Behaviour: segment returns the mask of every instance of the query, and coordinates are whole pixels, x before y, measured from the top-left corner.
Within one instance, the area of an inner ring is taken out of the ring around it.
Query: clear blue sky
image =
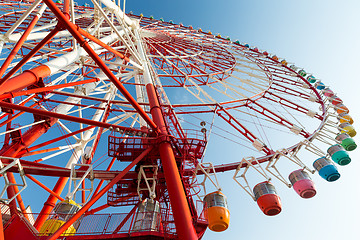
[[[127,1],[127,11],[131,10],[136,14],[142,13],[146,16],[152,15],[156,18],[162,17],[167,21],[181,22],[185,25],[189,25],[236,39],[276,54],[311,72],[332,88],[350,109],[350,114],[355,120],[354,127],[357,129],[360,113],[357,103],[360,99],[358,92],[360,88],[358,71],[360,51],[359,46],[360,32],[359,28],[360,18],[359,10],[360,6],[360,1],[319,1],[309,0],[301,1],[255,0],[251,1],[231,0],[216,1],[214,0],[146,1]],[[270,240],[289,239],[295,240],[306,239],[319,239],[336,240],[340,239],[355,240],[359,238],[360,211],[359,207],[360,197],[358,179],[360,167],[359,150],[350,153],[353,161],[349,166],[339,168],[342,175],[338,182],[328,183],[316,175],[312,175],[318,189],[317,196],[309,200],[301,199],[290,189],[277,185],[283,204],[283,211],[280,215],[273,217],[267,217],[260,212],[256,205],[231,179],[232,174],[226,174],[220,175],[220,180],[224,193],[228,196],[231,214],[231,221],[229,229],[223,233],[214,233],[208,230],[204,237],[205,240],[231,239],[266,239]],[[214,161],[211,156],[207,156],[207,161]]]
[[[189,25],[236,39],[282,57],[312,73],[332,88],[350,109],[350,114],[355,120],[354,127],[359,129],[360,109],[357,105],[360,99],[357,92],[360,88],[359,77],[357,72],[360,67],[360,47],[358,43],[360,36],[360,16],[359,12],[360,4],[358,0],[346,1],[305,0],[301,1],[259,0],[246,1],[238,0],[225,0],[221,1],[209,0],[185,0],[179,1],[167,0],[133,0],[126,3],[127,12],[131,10],[136,14],[142,13],[146,16],[152,15],[156,18],[162,17],[167,21],[172,20],[176,23],[182,22],[185,26]],[[219,174],[220,181],[224,194],[227,195],[231,214],[230,228],[224,233],[215,233],[208,230],[203,239],[207,240],[234,239],[255,240],[259,239],[276,240],[290,239],[295,240],[311,240],[316,239],[337,240],[341,239],[352,240],[358,240],[360,233],[359,229],[360,221],[360,193],[358,183],[358,179],[360,167],[360,149],[350,153],[353,161],[348,166],[339,168],[342,175],[338,181],[333,183],[324,182],[316,173],[313,177],[318,189],[318,193],[313,199],[305,200],[297,196],[293,190],[276,183],[283,205],[282,213],[274,217],[268,217],[262,214],[257,206],[231,178],[233,174]],[[209,153],[204,161],[219,161]],[[356,135],[355,140],[360,139]]]

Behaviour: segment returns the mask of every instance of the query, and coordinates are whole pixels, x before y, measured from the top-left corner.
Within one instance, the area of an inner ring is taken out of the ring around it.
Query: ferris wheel
[[[310,176],[317,173],[328,182],[336,181],[340,176],[336,165],[344,166],[352,162],[348,152],[355,149],[353,121],[346,106],[330,87],[307,71],[275,55],[235,40],[188,26],[125,12],[125,7],[108,0],[94,0],[91,5],[80,6],[71,0],[53,2],[49,0],[15,1],[7,0],[0,3],[1,45],[0,90],[0,130],[2,147],[0,151],[0,173],[4,181],[1,199],[3,229],[0,238],[16,239],[97,239],[101,236],[116,239],[200,239],[207,228],[219,232],[228,229],[230,216],[225,195],[217,176],[223,172],[233,172],[234,185],[242,189],[256,202],[263,213],[270,216],[279,214],[282,210],[281,201],[274,185],[283,184],[294,189],[301,198],[310,198],[316,195],[317,190]],[[225,141],[232,146],[234,158],[210,164],[205,153]],[[302,159],[300,154],[305,151],[311,153],[314,159]],[[44,198],[33,194],[39,191],[49,194]]]

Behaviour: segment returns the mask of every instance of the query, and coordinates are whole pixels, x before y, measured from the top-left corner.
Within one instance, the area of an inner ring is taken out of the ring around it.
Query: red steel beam
[[[92,128],[94,128],[94,126],[90,126],[73,132],[50,140],[37,145],[26,149],[21,151],[17,154],[17,157],[20,157],[25,155],[25,154],[30,152],[34,150],[42,147],[56,142],[64,139],[77,134],[88,130]]]
[[[302,113],[307,114],[309,110],[309,109],[306,108],[297,104],[297,103],[291,101],[272,92],[268,91],[263,95],[263,98],[265,98],[277,103],[281,103],[284,106],[298,111]],[[314,117],[319,119],[320,120],[324,119],[323,118],[322,116],[317,113],[316,114]],[[274,96],[274,98],[267,96],[268,95]],[[276,98],[278,99],[276,100],[277,99],[273,99]]]
[[[54,196],[61,201],[65,201],[64,200],[61,196],[54,192],[39,181],[30,175],[29,174],[25,174],[25,176],[29,178],[31,180],[37,184],[52,195]]]
[[[43,225],[48,217],[50,212],[52,211],[55,206],[57,199],[54,195],[50,195],[44,205],[41,211],[34,224],[34,227],[39,231],[40,229]],[[68,180],[68,177],[60,177],[57,182],[54,188],[53,187],[53,192],[57,194],[60,194],[64,188]]]
[[[120,58],[125,60],[125,62],[129,62],[130,60],[129,58],[117,51],[112,48],[95,37],[90,34],[84,30],[80,28],[78,28],[80,34],[94,42],[100,46],[106,49]]]
[[[0,93],[9,92],[13,90],[7,90],[6,92],[6,88],[4,88],[4,83],[15,73],[32,57],[43,47],[58,33],[59,29],[57,28],[55,28],[39,43],[35,46],[33,50],[32,50],[13,68],[3,77],[5,78],[0,79]],[[21,78],[22,81],[20,82],[22,82],[27,79],[24,77]],[[21,88],[22,89],[28,85],[26,85]],[[3,89],[5,89],[5,91],[1,90]],[[7,84],[10,85],[11,87],[11,84]],[[47,76],[50,74],[46,75]]]
[[[81,35],[79,32],[80,27],[70,22],[62,12],[58,8],[54,2],[50,0],[43,0],[44,2],[55,15],[62,26],[66,28],[79,43],[82,48],[83,48],[99,67],[109,79],[118,89],[123,95],[137,111],[140,115],[148,124],[153,130],[157,131],[157,126],[153,121],[146,113],[122,84],[110,70],[102,60],[91,47],[85,39]]]
[[[150,105],[150,111],[155,122],[159,127],[162,137],[162,141],[159,145],[159,149],[161,161],[163,167],[167,188],[168,190],[173,213],[177,232],[179,239],[193,240],[198,239],[195,229],[192,222],[192,217],[184,189],[174,155],[172,147],[169,141],[167,127],[164,120],[157,95],[154,86],[151,84],[147,84],[146,87],[148,97]]]
[[[133,128],[124,127],[119,125],[115,125],[107,123],[101,122],[96,121],[84,118],[77,117],[58,113],[44,110],[27,107],[0,101],[0,106],[2,107],[14,109],[16,110],[23,111],[38,115],[50,117],[51,118],[62,119],[74,122],[81,123],[89,125],[94,126],[105,128],[118,128],[121,130],[135,132],[139,132],[146,133],[145,131]]]
[[[0,210],[0,240],[4,240],[4,232],[3,229],[4,231],[3,226],[2,214]]]
[[[65,177],[70,177],[71,170],[67,168],[59,167],[35,162],[31,162],[23,160],[19,160],[24,170],[27,174],[44,176]],[[94,170],[94,178],[99,179],[106,180],[110,180],[117,176],[119,171],[98,170]],[[129,172],[126,176],[126,179],[132,179],[137,178],[137,173],[133,172]],[[12,162],[12,160],[6,159],[2,159],[3,164],[6,166]],[[18,173],[19,171],[17,167],[13,167],[8,170],[8,172],[14,172]],[[86,171],[78,169],[76,172],[77,175],[83,175]],[[162,174],[158,174],[159,178],[162,178]]]
[[[21,91],[11,92],[0,95],[0,100],[6,99],[8,98],[12,98],[20,96],[33,94],[42,92],[51,91],[57,89],[74,86],[81,85],[85,84],[99,81],[99,79],[97,78],[93,78],[91,79],[80,81],[63,84],[56,85],[39,88],[35,88],[35,89]]]
[[[249,100],[250,103],[254,103],[252,104],[248,104],[247,107],[255,111],[272,120],[275,122],[280,124],[290,129],[294,126],[294,124],[283,118],[279,115],[273,112],[260,104],[256,101]],[[311,135],[303,129],[302,128],[299,134],[307,138]],[[259,107],[260,109],[260,110],[258,109]],[[255,107],[257,106],[258,108]]]
[[[221,108],[216,112],[218,116],[225,120],[225,121],[233,127],[252,143],[257,139],[258,139],[256,136],[243,125],[234,117],[228,111],[223,108]],[[273,153],[273,150],[270,149],[266,146],[264,146],[262,151],[266,154],[268,155]],[[220,111],[224,112],[227,116],[227,117],[222,115],[220,112]]]
[[[92,215],[97,212],[107,208],[110,207],[108,204],[105,204],[103,205],[88,211],[84,214],[85,216],[88,215]]]
[[[14,157],[18,154],[17,153],[24,149],[28,146],[30,145],[44,133],[48,130],[48,128],[54,124],[57,120],[58,119],[51,118],[47,124],[39,124],[32,127],[22,136],[22,141],[18,141],[14,142],[10,145],[7,145],[3,147],[0,151],[0,156]],[[18,191],[17,186],[13,186],[8,188],[7,192],[8,196],[8,198],[12,198],[14,195],[18,193]],[[17,199],[19,203],[21,209],[24,214],[26,213],[24,205],[21,199],[21,195],[17,194]],[[15,179],[12,175],[12,173],[8,173],[9,179],[11,183],[15,183]],[[11,204],[10,202],[12,209],[15,205],[13,200]],[[12,214],[14,213],[13,211]]]
[[[65,15],[70,18],[70,0],[64,0],[63,7],[63,11],[64,15]]]
[[[6,75],[3,79],[0,80],[0,84],[3,83],[0,86],[0,94],[18,91],[23,89],[28,86],[32,85],[36,83],[42,78],[46,77],[50,75],[50,68],[44,65],[39,65],[41,66],[35,67],[36,68],[30,70],[26,70],[21,74],[10,79],[5,82],[2,80],[6,79]]]
[[[22,115],[25,112],[18,112],[17,114],[9,116],[9,118],[3,122],[1,123],[0,124],[0,128],[9,123],[11,125],[12,120],[13,120]],[[35,103],[30,106],[31,107],[33,107],[37,105],[37,103]],[[7,131],[9,130],[8,128]]]
[[[28,36],[38,21],[39,17],[38,15],[35,15],[33,19],[26,29],[25,31],[14,47],[9,55],[2,65],[0,69],[0,78],[1,78],[7,69],[11,62],[14,58],[23,44],[26,40]],[[1,82],[0,84],[1,86]]]
[[[103,128],[99,128],[97,134],[95,141],[94,140],[92,151],[88,162],[86,163],[89,164],[90,164],[94,156],[95,152],[97,149],[98,145],[100,141],[100,138],[102,134],[104,129]],[[104,116],[102,120],[102,122],[106,122],[110,113],[110,103],[109,103],[105,111]]]
[[[125,224],[134,213],[137,208],[137,205],[135,205],[128,214],[122,221],[118,226],[113,232],[113,234],[115,234],[120,231],[120,230]]]

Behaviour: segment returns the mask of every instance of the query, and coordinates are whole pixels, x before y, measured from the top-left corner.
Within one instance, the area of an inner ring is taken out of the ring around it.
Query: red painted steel
[[[61,12],[57,7],[53,1],[49,0],[44,0],[45,3],[51,10],[55,15],[59,21],[72,35],[80,44],[89,55],[96,63],[99,67],[106,75],[109,79],[119,90],[130,103],[137,111],[141,116],[149,125],[153,130],[157,130],[157,126],[145,112],[128,91],[114,75],[109,69],[106,65],[90,46],[87,42],[81,35],[78,31],[78,27],[69,21]]]
[[[106,204],[103,205],[98,207],[90,210],[88,211],[84,214],[85,216],[88,215],[93,215],[95,213],[105,209],[111,206],[108,205]]]
[[[32,57],[42,48],[58,33],[59,29],[55,28],[39,43],[25,56],[23,57],[21,61],[6,74],[0,81],[0,94],[4,93],[5,92],[9,92],[12,90],[5,91],[1,89],[7,89],[3,87],[3,86],[6,81],[14,74]],[[49,76],[49,70],[47,69],[42,70],[47,73],[48,73],[47,76],[45,73],[44,77]],[[27,81],[27,78],[23,77],[20,77],[21,80]],[[38,67],[45,68],[45,66],[44,66],[40,66]],[[42,74],[38,75],[42,78]],[[38,72],[42,73],[42,71]],[[36,76],[36,72],[34,75]],[[32,75],[31,78],[33,78]],[[23,88],[25,87],[24,85]]]
[[[35,146],[29,147],[25,150],[20,151],[17,155],[17,157],[21,157],[26,155],[26,154],[31,152],[32,151],[37,149],[51,144],[56,142],[67,138],[88,130],[94,128],[94,126],[88,126],[88,127],[78,130],[68,134],[66,134],[57,138],[55,138],[37,145]]]
[[[34,224],[34,227],[38,230],[40,230],[43,225],[51,212],[55,206],[55,204],[57,201],[57,197],[53,196],[55,195],[50,195],[44,205],[41,211]],[[67,181],[68,181],[68,177],[63,177],[59,178],[53,190],[54,193],[59,195],[62,191],[66,185]]]
[[[25,172],[32,175],[48,176],[61,177],[70,177],[70,169],[65,168],[56,166],[43,164],[35,162],[31,162],[20,160],[21,165],[22,165]],[[120,172],[116,171],[98,170],[94,170],[94,177],[101,180],[110,180],[115,177]],[[134,172],[128,172],[126,179],[132,179],[137,177],[137,174]],[[7,159],[2,159],[3,164],[6,166],[12,161]],[[86,171],[78,169],[79,170],[75,170],[76,174],[83,175]],[[18,173],[18,168],[14,167],[9,169],[9,172],[14,172]]]
[[[50,118],[46,124],[39,124],[34,126],[27,131],[22,137],[22,141],[18,141],[14,142],[10,145],[3,147],[0,152],[0,155],[5,156],[11,157],[15,157],[18,153],[19,152],[25,149],[30,145],[44,133],[58,120],[54,118]],[[15,186],[8,188],[8,198],[10,198],[16,194],[16,190]],[[21,208],[23,213],[25,212],[25,208],[22,202],[20,195],[19,194],[19,199],[18,199],[20,207]],[[5,102],[0,102],[0,103],[4,103]],[[9,173],[10,175],[13,173]]]
[[[65,200],[59,195],[47,187],[39,181],[30,175],[28,174],[24,175],[27,177],[37,184],[52,195],[56,197],[58,200],[63,201]]]
[[[63,84],[62,84],[40,88],[30,89],[32,90],[16,91],[16,90],[0,95],[0,100],[6,99],[9,98],[14,98],[19,96],[28,95],[36,93],[38,93],[50,91],[57,89],[74,86],[100,81],[98,80],[100,79],[94,78],[92,79],[91,79],[80,81]],[[40,77],[38,77],[34,83],[36,83]],[[22,76],[22,78],[28,77],[26,76]],[[28,71],[35,71],[35,69],[31,70]],[[16,80],[12,81],[11,79],[11,82],[13,82]]]
[[[107,184],[97,195],[88,202],[72,217],[63,225],[51,236],[46,240],[54,240],[58,237],[70,226],[86,212],[94,203],[110,190],[110,188],[125,176],[125,174],[147,155],[153,148],[154,147],[150,147],[142,153],[138,158],[131,163],[120,173]]]
[[[64,15],[68,17],[69,19],[70,17],[70,0],[64,0],[63,7],[63,11]]]
[[[26,240],[38,240],[38,239],[35,235],[35,234],[28,221],[23,217],[16,214],[15,214],[11,220],[10,224],[4,230],[4,238],[7,240]]]
[[[261,105],[258,101],[253,101],[249,100],[248,107],[268,118],[290,129],[295,125],[284,118],[265,107]],[[300,134],[306,138],[310,136],[309,132],[308,134],[304,129],[301,129]]]
[[[30,33],[38,21],[40,16],[36,15],[35,16],[21,37],[18,41],[15,46],[10,53],[7,58],[3,63],[0,69],[0,78],[1,78],[7,69],[9,65],[16,55],[20,49]],[[1,85],[1,79],[0,81],[0,87]]]
[[[216,111],[217,115],[224,119],[225,121],[233,127],[251,142],[253,143],[254,141],[258,139],[257,137],[242,124],[235,118],[229,112],[223,108]],[[270,149],[266,146],[264,146],[262,150],[266,154],[268,155],[273,153],[274,151]],[[222,115],[221,112],[223,112],[227,115],[226,116]]]
[[[115,234],[119,232],[119,231],[129,219],[134,213],[137,208],[137,205],[135,205],[128,214],[119,225],[113,232],[113,234]]]
[[[125,127],[119,125],[115,125],[103,122],[96,121],[84,118],[77,117],[69,115],[61,114],[54,112],[39,109],[27,107],[9,103],[3,102],[5,101],[0,101],[0,106],[26,112],[32,113],[37,115],[49,117],[55,119],[62,119],[70,121],[75,122],[86,124],[99,127],[116,129],[117,128],[120,130],[127,131],[135,133],[139,132],[140,133],[146,133],[143,131],[138,129]]]
[[[35,67],[36,68],[30,70],[26,70],[21,74],[10,79],[3,83],[0,87],[0,94],[1,94],[18,91],[23,89],[28,86],[32,85],[38,82],[40,78],[44,78],[50,75],[50,68],[44,65],[39,65],[41,66]]]
[[[263,97],[277,103],[281,103],[282,105],[287,107],[298,111],[306,114],[307,113],[309,109],[308,109],[293,102],[272,92],[268,91]],[[319,119],[321,120],[324,118],[317,113],[316,114],[314,117]],[[273,97],[271,97],[267,96],[269,95]]]
[[[90,34],[79,27],[76,29],[78,30],[80,34],[94,42],[100,46],[106,49],[122,59],[124,59],[126,63],[130,62],[130,59],[124,55],[117,51],[112,48],[95,37]]]
[[[11,125],[9,124],[15,119],[23,114],[25,112],[18,112],[18,113],[14,115],[10,114],[12,115],[8,115],[8,119],[1,123],[0,122],[0,127],[2,127],[7,124]],[[30,106],[31,107],[33,107],[37,105],[36,103],[35,103]],[[10,125],[9,128],[11,127]],[[24,105],[23,103],[22,105]],[[7,130],[9,130],[8,128]]]
[[[149,226],[144,226],[143,231],[134,231],[133,227],[136,219],[136,206],[126,213],[98,214],[86,215],[74,224],[78,226],[77,232],[72,236],[60,236],[59,239],[75,240],[84,239],[93,239],[97,240],[102,239],[154,239],[164,240],[163,239],[171,240],[180,239],[176,236],[176,232],[174,228],[168,226],[168,224],[164,222],[160,223],[154,228]],[[38,238],[44,240],[48,238],[39,233]],[[49,218],[55,218],[59,215],[51,213],[53,214],[49,214]],[[206,223],[206,219],[202,219],[198,226],[202,224]],[[168,209],[161,209],[161,213]],[[33,218],[37,216],[37,214],[33,214]],[[47,229],[52,228],[51,224]]]
[[[186,197],[184,189],[171,145],[168,138],[168,133],[160,107],[159,101],[153,85],[147,83],[146,88],[151,110],[150,111],[156,124],[159,128],[163,139],[159,146],[160,155],[168,190],[176,227],[176,229],[179,239],[193,240],[198,239],[195,229],[192,222],[192,217]]]
[[[90,156],[88,160],[87,159],[87,164],[90,164],[94,156],[95,152],[97,149],[98,145],[100,141],[100,138],[104,130],[104,128],[99,128],[97,133],[96,138],[92,147],[92,151]],[[104,116],[102,120],[102,122],[106,122],[110,113],[110,105],[108,105],[105,111]]]
[[[4,240],[4,236],[3,225],[2,213],[0,210],[0,240]]]

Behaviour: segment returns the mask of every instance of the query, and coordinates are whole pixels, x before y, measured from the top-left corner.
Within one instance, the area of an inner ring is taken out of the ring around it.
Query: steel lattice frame
[[[13,158],[19,158],[26,176],[51,193],[33,226],[39,230],[58,199],[66,197],[63,190],[69,178],[72,164],[92,164],[94,171],[88,178],[94,179],[98,186],[88,201],[84,190],[81,195],[82,210],[48,239],[55,239],[82,214],[89,216],[110,206],[135,206],[139,201],[136,187],[133,183],[138,179],[138,167],[142,165],[156,165],[160,168],[157,177],[156,194],[163,207],[163,229],[158,237],[193,239],[201,238],[206,228],[206,224],[197,210],[191,192],[194,171],[198,163],[203,161],[203,155],[209,134],[184,129],[194,129],[192,122],[202,120],[213,126],[215,120],[232,139],[250,151],[260,163],[270,161],[279,149],[286,148],[288,153],[298,151],[301,142],[313,140],[326,123],[328,112],[323,94],[295,71],[267,54],[217,36],[177,24],[130,14],[124,15],[114,3],[106,0],[94,1],[95,8],[84,6],[72,6],[72,1],[56,4],[49,0],[40,1],[2,1],[0,5],[1,57],[0,104],[2,111],[0,118],[0,129],[3,146],[0,152],[3,164],[10,164]],[[112,232],[115,238],[121,237],[120,230],[135,212],[135,207],[124,215],[123,220]],[[35,180],[34,175],[58,178],[55,188]],[[240,162],[215,165],[216,172],[235,170],[239,167]],[[278,145],[268,139],[270,135],[290,139],[288,145]],[[16,198],[22,214],[27,215],[23,201],[28,204],[24,194],[18,194]],[[95,201],[101,203],[101,196],[109,191],[110,201],[90,210]],[[6,174],[14,184],[18,169],[12,166]],[[15,196],[18,191],[17,187],[8,187],[8,198]],[[76,175],[84,175],[84,166],[75,170]],[[111,190],[114,185],[122,189],[121,194]],[[152,233],[131,233],[134,238]],[[107,180],[111,182],[101,190],[102,183]],[[17,206],[14,199],[9,207]],[[82,239],[79,235],[70,239]],[[148,197],[144,191],[142,197]]]

